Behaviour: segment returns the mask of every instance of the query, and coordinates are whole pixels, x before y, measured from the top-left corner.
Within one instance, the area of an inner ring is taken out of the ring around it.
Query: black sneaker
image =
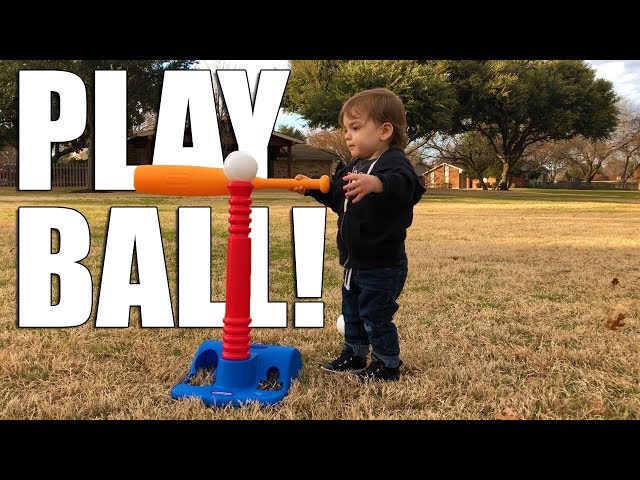
[[[358,379],[367,379],[377,381],[396,381],[400,379],[400,367],[404,363],[400,360],[399,367],[388,367],[381,361],[372,358],[372,360],[368,367],[356,373]]]
[[[333,372],[353,372],[363,370],[366,366],[366,357],[361,357],[356,355],[351,348],[345,347],[338,358],[330,362],[321,365],[322,369]]]

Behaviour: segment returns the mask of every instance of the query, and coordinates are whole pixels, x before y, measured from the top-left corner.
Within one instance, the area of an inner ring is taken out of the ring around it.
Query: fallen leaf
[[[612,281],[611,282],[612,285],[615,289],[615,286],[619,284],[619,281],[617,277],[614,277]]]
[[[605,406],[603,402],[601,400],[597,399],[592,399],[589,403],[590,412],[591,411],[597,413],[604,413],[605,411]]]
[[[495,419],[498,420],[521,420],[521,419],[517,414],[517,413],[510,408],[506,407],[500,412],[496,414]]]
[[[626,325],[621,321],[627,317],[625,313],[617,311],[609,315],[605,324],[606,328],[612,330],[616,330],[620,327]]]

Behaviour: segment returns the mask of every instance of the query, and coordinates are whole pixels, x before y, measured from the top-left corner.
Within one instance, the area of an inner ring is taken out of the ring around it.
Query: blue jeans
[[[372,351],[372,357],[383,362],[388,367],[398,367],[400,351],[397,330],[393,320],[393,316],[400,306],[396,302],[402,291],[408,274],[408,264],[405,260],[395,266],[366,269],[352,268],[350,280],[350,289],[342,285],[342,312],[345,322],[345,344],[353,349],[356,355],[365,357],[368,353],[370,344]]]

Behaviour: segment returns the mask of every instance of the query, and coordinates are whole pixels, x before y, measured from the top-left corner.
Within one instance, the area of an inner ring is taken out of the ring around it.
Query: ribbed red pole
[[[253,187],[252,183],[244,181],[230,181],[228,185],[230,210],[228,235],[227,260],[226,302],[222,341],[222,358],[226,360],[245,360],[250,358],[250,286],[251,262],[250,217],[252,201],[250,197]]]

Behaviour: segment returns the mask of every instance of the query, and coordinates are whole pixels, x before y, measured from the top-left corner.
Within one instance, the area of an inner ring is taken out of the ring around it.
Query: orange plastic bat
[[[137,192],[142,193],[159,194],[181,196],[217,196],[228,195],[227,185],[228,180],[222,168],[193,166],[155,165],[144,165],[136,167],[134,174],[134,187]],[[256,177],[252,182],[255,189],[292,189],[299,186],[303,186],[307,189],[318,189],[324,193],[328,193],[330,186],[329,176],[324,175],[319,179],[266,179]]]

